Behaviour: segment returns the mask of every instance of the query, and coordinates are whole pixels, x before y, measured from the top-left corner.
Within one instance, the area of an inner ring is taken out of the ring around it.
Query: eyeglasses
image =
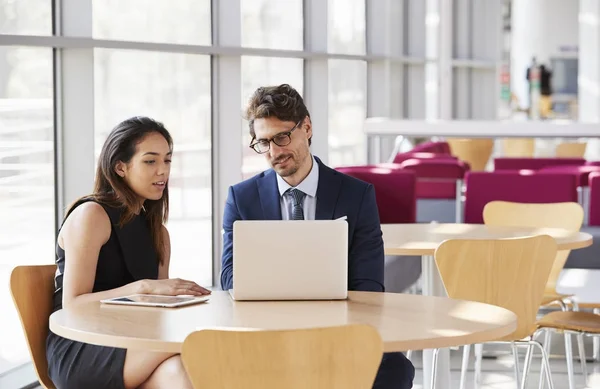
[[[303,119],[302,119],[291,129],[288,131],[279,133],[270,139],[262,139],[250,144],[249,147],[259,154],[264,154],[270,150],[270,145],[271,141],[280,147],[289,145],[291,142],[291,135],[294,130],[302,123]]]

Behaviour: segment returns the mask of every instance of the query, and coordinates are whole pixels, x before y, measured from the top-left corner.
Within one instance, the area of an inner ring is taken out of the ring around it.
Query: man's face
[[[255,138],[254,142],[261,142],[266,145],[269,141],[269,150],[264,155],[271,167],[282,177],[286,177],[294,175],[305,162],[306,164],[310,153],[309,144],[309,140],[312,136],[312,129],[310,118],[307,117],[297,123],[286,121],[282,121],[274,117],[255,119],[254,124]]]

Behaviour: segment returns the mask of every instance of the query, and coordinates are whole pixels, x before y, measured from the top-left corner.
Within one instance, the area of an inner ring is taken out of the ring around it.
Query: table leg
[[[422,256],[422,268],[423,290],[423,295],[434,296],[439,296],[446,297],[447,294],[442,282],[433,256]],[[437,377],[437,385],[439,389],[451,381],[449,357],[449,349],[440,349],[438,354]],[[423,350],[423,389],[436,389],[431,387],[432,370],[433,350]]]

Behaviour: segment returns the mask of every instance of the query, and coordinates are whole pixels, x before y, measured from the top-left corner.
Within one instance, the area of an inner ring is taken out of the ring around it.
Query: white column
[[[329,93],[328,70],[328,60],[324,58],[312,58],[304,61],[304,93],[303,97],[310,113],[313,126],[313,132],[311,152],[318,157],[326,164],[328,163],[328,126],[329,120],[328,103]],[[304,0],[304,42],[305,50],[309,51],[326,53],[328,48],[328,0]]]
[[[403,64],[384,59],[369,62],[367,66],[367,117],[403,117],[403,93],[404,89],[403,74]],[[366,0],[366,16],[367,54],[386,57],[393,56],[401,56],[403,49],[403,35],[402,24],[396,21],[403,20],[403,0]],[[380,145],[367,145],[368,163],[387,161],[393,151],[395,136],[382,137]]]
[[[600,121],[600,2],[597,0],[580,0],[579,21],[579,62],[578,77],[579,121],[597,123]],[[597,139],[589,139],[586,151],[586,158],[596,160],[600,159],[600,141]]]
[[[242,126],[241,109],[239,104],[241,97],[241,57],[237,55],[221,55],[212,57],[212,105],[213,113],[212,128],[213,164],[212,168],[213,180],[212,190],[213,196],[213,285],[219,286],[221,265],[223,212],[229,187],[241,181],[242,177]],[[213,43],[220,46],[237,47],[241,46],[241,13],[240,0],[212,0],[212,25]]]
[[[452,119],[452,113],[452,30],[452,0],[426,0],[426,80],[425,84],[426,90],[426,119]]]
[[[93,48],[85,49],[56,49],[55,85],[56,117],[56,144],[58,144],[56,169],[57,175],[57,223],[61,224],[67,206],[77,198],[90,193],[93,189],[94,173],[94,64]],[[62,0],[56,14],[56,35],[63,36],[92,37],[92,0]]]

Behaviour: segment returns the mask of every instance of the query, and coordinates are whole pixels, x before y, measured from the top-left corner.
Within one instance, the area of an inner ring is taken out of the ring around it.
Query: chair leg
[[[519,360],[518,349],[515,343],[511,341],[511,346],[514,359],[514,368],[515,378],[517,385],[518,386],[521,381],[519,367]]]
[[[468,368],[470,353],[470,349],[471,345],[467,345],[463,346],[463,355],[460,380],[459,389],[465,389],[466,381],[466,377]]]
[[[593,358],[596,362],[600,362],[600,337],[594,337],[592,338],[593,344]],[[595,314],[600,314],[600,309],[594,307],[593,312]]]
[[[530,343],[535,346],[540,348],[542,355],[542,364],[546,366],[545,367],[544,372],[545,370],[546,379],[548,382],[548,388],[550,389],[554,389],[554,385],[552,379],[550,368],[550,365],[548,355],[540,343],[533,341]]]
[[[483,350],[483,344],[475,344],[474,349],[475,358],[474,375],[474,387],[475,389],[479,389],[481,381],[481,369]]]
[[[521,389],[525,389],[527,386],[527,381],[529,373],[532,357],[533,351],[533,347],[532,343],[534,341],[532,341],[530,342],[529,342],[525,358],[525,361],[523,371],[523,375],[521,383]],[[517,388],[519,387],[519,383],[517,381]]]
[[[544,347],[544,349],[547,355],[550,355],[551,342],[551,338],[552,332],[549,330],[545,330]],[[545,365],[543,362],[541,368],[540,372],[539,389],[543,389],[545,382],[545,375],[544,373]]]
[[[582,372],[586,386],[587,386],[587,364],[584,345],[584,334],[580,334],[575,335],[577,336],[578,349]]]
[[[564,333],[565,343],[566,357],[569,389],[575,389],[574,379],[573,366],[573,356],[572,349],[571,334],[567,332]]]
[[[434,349],[433,352],[432,370],[431,385],[431,389],[436,389],[437,371],[438,357],[439,353],[439,349]]]

